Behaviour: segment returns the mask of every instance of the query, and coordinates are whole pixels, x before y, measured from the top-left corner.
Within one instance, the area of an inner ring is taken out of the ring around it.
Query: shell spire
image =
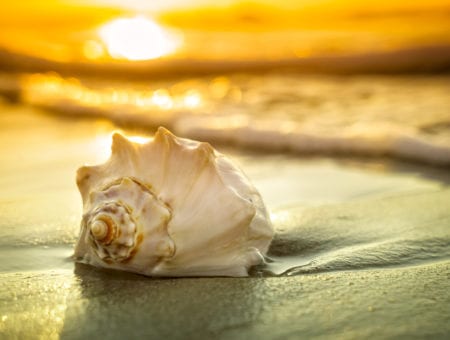
[[[247,276],[249,267],[261,263],[273,236],[273,229],[260,195],[239,168],[226,157],[214,149],[210,144],[177,137],[165,128],[160,127],[154,137],[146,143],[136,143],[116,132],[113,137],[111,158],[102,165],[81,167],[77,173],[77,182],[83,201],[83,215],[80,234],[75,250],[77,260],[96,266],[134,272],[150,276]]]

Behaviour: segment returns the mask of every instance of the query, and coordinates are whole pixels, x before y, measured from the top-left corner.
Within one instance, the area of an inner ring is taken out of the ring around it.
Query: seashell
[[[110,159],[103,165],[81,167],[77,173],[77,182],[83,201],[83,215],[79,237],[75,250],[75,258],[79,261],[96,266],[133,272],[150,276],[247,276],[249,267],[262,263],[273,236],[273,229],[261,196],[238,167],[229,159],[212,148],[209,144],[177,137],[164,128],[159,128],[155,136],[146,143],[134,142],[117,133],[113,135],[112,152]]]

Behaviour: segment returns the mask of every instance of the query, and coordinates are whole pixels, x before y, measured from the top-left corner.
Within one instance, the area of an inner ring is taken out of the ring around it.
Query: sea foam
[[[450,78],[440,76],[357,76],[350,77],[285,75],[287,74],[210,76],[201,78],[119,83],[102,80],[91,81],[60,77],[55,74],[22,75],[19,82],[12,82],[21,93],[20,97],[23,102],[61,115],[108,119],[118,126],[137,127],[149,134],[160,125],[165,126],[178,135],[216,143],[232,144],[238,147],[255,149],[263,151],[287,151],[303,154],[316,154],[374,156],[387,156],[443,166],[450,166]]]

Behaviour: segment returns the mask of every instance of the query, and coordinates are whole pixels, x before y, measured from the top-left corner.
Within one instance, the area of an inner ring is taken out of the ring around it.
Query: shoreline
[[[19,54],[0,48],[0,71],[9,73],[36,72],[56,72],[64,76],[89,76],[130,80],[169,79],[184,77],[206,76],[213,74],[226,74],[239,73],[256,74],[268,72],[277,72],[293,74],[359,75],[384,74],[389,75],[402,74],[450,74],[450,45],[444,44],[442,45],[407,47],[389,51],[377,51],[344,55],[321,55],[299,58],[290,58],[274,60],[225,61],[221,60],[181,59],[167,59],[129,63],[120,61],[107,64],[80,62],[58,62]]]

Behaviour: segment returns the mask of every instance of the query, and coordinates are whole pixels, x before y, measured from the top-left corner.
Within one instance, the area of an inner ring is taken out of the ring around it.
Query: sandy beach
[[[260,191],[270,211],[277,232],[268,256],[274,261],[263,267],[253,269],[250,278],[200,278],[158,279],[99,269],[75,263],[70,259],[81,219],[81,202],[75,183],[75,171],[80,165],[102,163],[109,155],[111,133],[118,128],[104,120],[62,119],[26,106],[2,103],[0,119],[0,183],[0,253],[3,260],[0,266],[0,335],[4,339],[43,338],[90,338],[101,334],[107,338],[141,337],[181,339],[188,338],[252,339],[345,338],[422,338],[445,339],[450,333],[450,216],[450,176],[448,169],[378,158],[299,157],[294,154],[253,152],[218,146],[220,150],[235,158]],[[124,130],[130,135],[137,131]]]

